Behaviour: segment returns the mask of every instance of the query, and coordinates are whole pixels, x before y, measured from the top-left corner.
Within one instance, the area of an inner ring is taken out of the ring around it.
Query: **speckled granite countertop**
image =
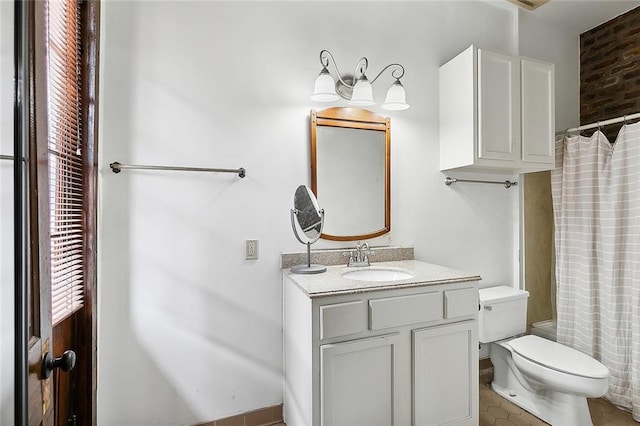
[[[316,274],[292,274],[288,268],[282,271],[288,277],[311,298],[339,295],[360,293],[383,290],[407,288],[459,282],[477,281],[482,280],[480,276],[429,263],[413,260],[403,260],[401,261],[375,262],[369,267],[347,267],[343,265],[328,266],[326,273]],[[381,281],[362,281],[345,278],[341,275],[346,272],[366,269],[396,269],[411,273],[413,277],[407,279],[389,282]]]

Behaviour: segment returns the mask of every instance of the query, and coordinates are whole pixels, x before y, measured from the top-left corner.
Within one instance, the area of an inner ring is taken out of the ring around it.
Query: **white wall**
[[[568,34],[563,30],[551,24],[534,18],[531,14],[521,10],[519,14],[519,51],[521,55],[555,63],[556,111],[556,131],[561,131],[574,127],[579,124],[579,34]]]
[[[11,161],[0,160],[0,425],[13,424],[14,359],[13,308],[14,265],[13,260],[14,247],[13,242],[13,165]],[[13,155],[13,2],[0,1],[0,154],[7,155]]]
[[[438,168],[438,66],[472,44],[518,54],[515,12],[480,2],[323,2],[111,2],[103,3],[100,139],[98,418],[101,425],[132,424],[194,424],[282,402],[281,295],[279,256],[282,251],[303,251],[290,230],[289,211],[296,186],[309,183],[309,109],[326,107],[308,100],[319,67],[319,50],[330,49],[344,73],[362,56],[370,58],[371,77],[386,63],[401,62],[407,69],[405,84],[411,109],[392,114],[392,233],[372,243],[413,246],[418,259],[481,274],[485,285],[513,283],[518,275],[518,187],[508,191],[499,186],[469,185],[445,186]],[[115,176],[107,165],[115,160],[122,163],[247,168],[246,179],[225,175],[125,171]],[[260,260],[244,261],[244,239],[260,239]],[[374,87],[376,99],[381,99],[392,78],[386,74]],[[559,87],[560,92],[577,90],[576,82],[567,74],[568,87]],[[315,248],[337,246],[320,241]]]

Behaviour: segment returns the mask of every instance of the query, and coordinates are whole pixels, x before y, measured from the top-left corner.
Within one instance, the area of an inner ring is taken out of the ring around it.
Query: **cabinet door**
[[[509,56],[479,49],[478,54],[478,147],[477,156],[482,159],[515,161],[519,159],[520,152],[519,105],[519,82],[518,61]]]
[[[529,59],[521,59],[522,99],[522,161],[527,162],[532,162],[548,164],[554,167],[555,141],[555,124],[554,120],[555,112],[554,65]]]
[[[477,321],[468,321],[454,324],[412,331],[413,357],[413,422],[414,426],[427,425],[476,425],[478,421],[478,358]]]
[[[321,394],[320,402],[321,414],[321,426],[376,426],[374,425],[387,426],[395,424],[394,417],[396,392],[394,388],[397,377],[396,355],[399,333],[389,335],[321,346],[321,370],[320,374]]]

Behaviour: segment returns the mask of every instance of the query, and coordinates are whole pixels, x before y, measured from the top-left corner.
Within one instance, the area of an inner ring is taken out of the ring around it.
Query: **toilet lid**
[[[526,358],[530,361],[555,370],[578,376],[593,378],[605,378],[609,376],[609,372],[608,368],[596,360],[585,354],[577,350],[543,338],[533,335],[527,335],[511,340],[509,343],[514,352]]]

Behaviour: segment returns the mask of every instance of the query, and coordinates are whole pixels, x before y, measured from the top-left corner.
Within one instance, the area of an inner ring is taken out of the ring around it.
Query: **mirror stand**
[[[307,263],[291,267],[291,272],[297,274],[314,274],[326,272],[326,266],[318,264],[311,264],[310,248],[311,244],[316,242],[319,238],[324,224],[324,209],[319,209],[320,217],[320,229],[315,238],[307,240],[306,242],[302,240],[297,230],[296,221],[299,210],[295,209],[291,209],[291,223],[294,233],[294,234],[299,242],[307,245]]]

